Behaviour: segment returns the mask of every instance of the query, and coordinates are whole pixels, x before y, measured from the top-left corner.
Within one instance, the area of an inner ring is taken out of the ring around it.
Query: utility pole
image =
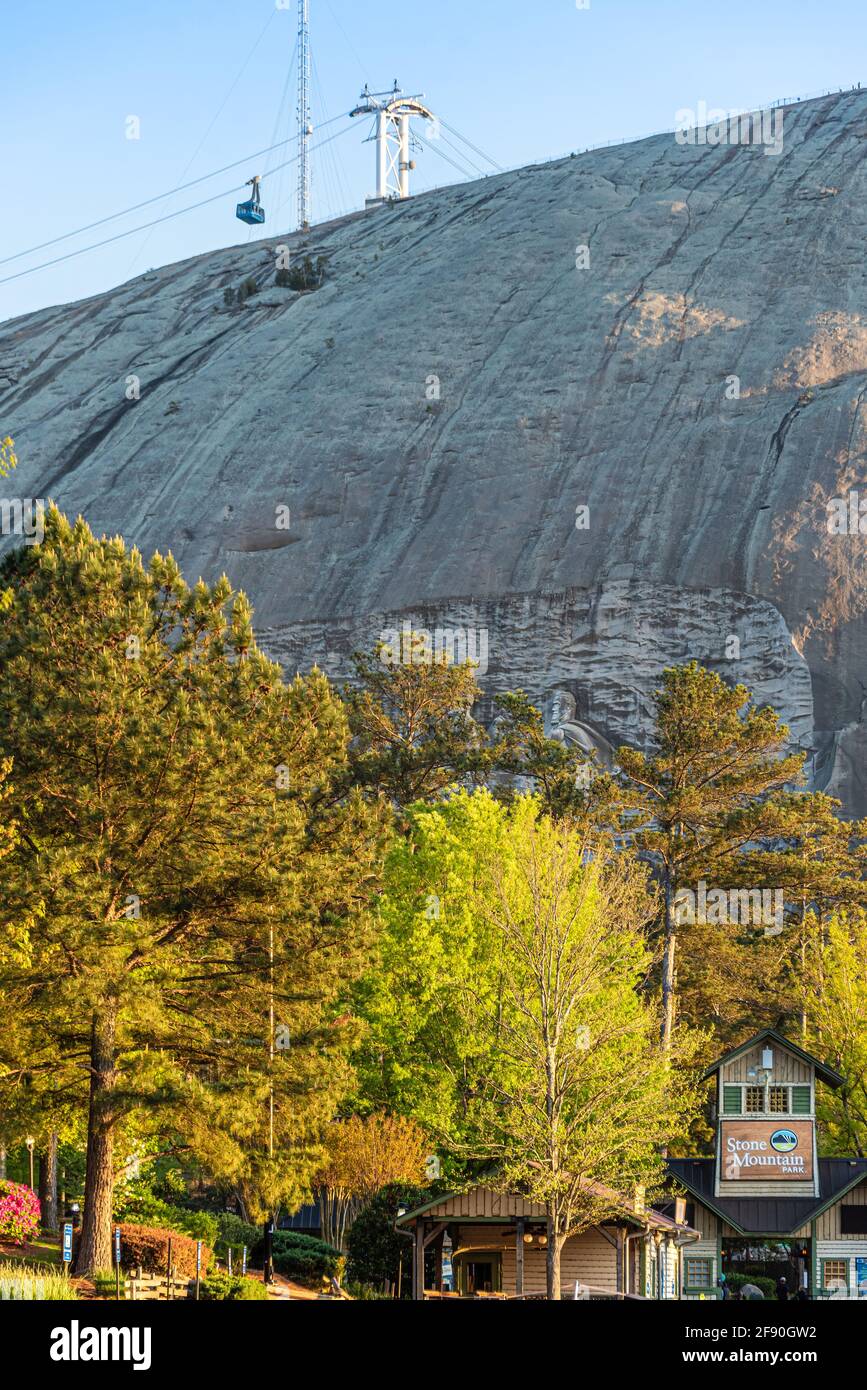
[[[298,38],[298,96],[297,115],[299,138],[298,201],[299,230],[305,231],[310,228],[310,196],[311,190],[309,152],[310,137],[313,132],[310,107],[311,66],[309,15],[309,0],[298,0],[299,23]]]

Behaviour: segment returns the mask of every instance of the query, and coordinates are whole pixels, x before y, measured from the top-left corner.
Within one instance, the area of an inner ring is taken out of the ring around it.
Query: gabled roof
[[[843,1084],[845,1078],[821,1061],[775,1030],[768,1028],[754,1035],[741,1044],[727,1052],[713,1063],[703,1074],[702,1080],[706,1080],[713,1075],[725,1064],[767,1040],[788,1051],[807,1064],[814,1067],[817,1075],[829,1086],[836,1088]]]
[[[842,1198],[849,1191],[867,1178],[867,1159],[830,1158],[818,1160],[820,1196],[776,1197],[714,1197],[715,1162],[713,1158],[667,1160],[667,1167],[672,1177],[704,1206],[741,1234],[789,1235],[816,1218]]]
[[[689,1233],[692,1228],[678,1223],[649,1206],[641,1211],[636,1211],[633,1204],[609,1187],[587,1180],[585,1184],[588,1190],[604,1200],[610,1200],[617,1213],[603,1219],[603,1223],[620,1219],[640,1229],[651,1228],[674,1233]],[[398,1217],[395,1224],[399,1226],[407,1225],[421,1217],[435,1218],[442,1213],[437,1210],[457,1198],[474,1193],[482,1193],[488,1189],[488,1184],[482,1182],[460,1192],[447,1192],[439,1195],[428,1202]],[[545,1220],[546,1212],[545,1206],[514,1193],[507,1196],[519,1202],[523,1210],[517,1213],[533,1220]],[[514,1220],[514,1215],[504,1212],[497,1217],[500,1224]],[[458,1219],[470,1223],[479,1219],[470,1213]]]

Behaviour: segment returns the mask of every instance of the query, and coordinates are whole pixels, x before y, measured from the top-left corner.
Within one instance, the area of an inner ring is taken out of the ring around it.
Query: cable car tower
[[[358,105],[349,115],[353,116],[374,115],[376,119],[377,171],[376,197],[367,200],[368,206],[391,199],[404,200],[409,197],[409,175],[416,165],[410,158],[410,121],[414,116],[435,122],[434,114],[423,104],[423,95],[404,96],[396,80],[392,91],[383,93],[371,93],[367,85],[362,93]]]
[[[309,21],[309,0],[298,0],[299,27],[298,32],[298,91],[297,114],[299,142],[298,195],[298,217],[300,230],[307,231],[310,225],[310,201],[311,189],[309,151],[309,143],[313,130],[310,105],[311,65]]]

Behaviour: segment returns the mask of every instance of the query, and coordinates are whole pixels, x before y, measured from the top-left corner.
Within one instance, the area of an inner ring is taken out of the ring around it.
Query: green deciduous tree
[[[844,1076],[844,1083],[838,1090],[822,1086],[817,1093],[817,1111],[825,1154],[867,1156],[867,912],[854,908],[836,911],[823,925],[813,916],[807,951],[798,960],[800,991],[807,1023],[806,1046]]]
[[[653,909],[645,868],[627,853],[613,854],[581,828],[540,815],[532,799],[519,799],[511,808],[495,851],[480,861],[474,885],[473,912],[494,940],[499,972],[496,994],[469,988],[462,1002],[464,1025],[490,1040],[491,1060],[470,1103],[470,1150],[497,1163],[502,1188],[521,1191],[546,1207],[548,1218],[547,1297],[560,1299],[560,1257],[566,1239],[621,1210],[638,1186],[654,1188],[663,1176],[659,1148],[683,1130],[695,1106],[681,1064],[692,1059],[692,1042],[680,1031],[668,1052],[659,1041],[655,1012],[640,990],[651,961],[643,929]]]
[[[79,1268],[109,1267],[115,1139],[125,1127],[176,1133],[215,1172],[245,1184],[260,1212],[303,1193],[319,1157],[318,1137],[350,1083],[346,1053],[356,1033],[337,1001],[368,959],[370,935],[363,908],[376,883],[382,826],[378,810],[351,793],[337,800],[328,793],[345,770],[348,735],[344,710],[320,673],[286,686],[280,670],[255,647],[248,601],[225,580],[188,587],[171,557],[154,556],[149,567],[119,539],[96,539],[80,519],[73,527],[52,507],[46,517],[44,543],[14,552],[0,577],[13,591],[13,603],[0,618],[0,754],[14,757],[12,812],[22,830],[17,847],[4,861],[0,916],[7,940],[0,967],[4,1088],[48,1076],[70,1096],[87,1091],[87,1173]]]
[[[496,996],[498,969],[492,933],[474,910],[473,893],[479,860],[497,850],[507,815],[506,807],[485,790],[473,794],[463,791],[433,806],[416,805],[409,811],[407,834],[392,843],[386,861],[376,962],[357,987],[356,1006],[368,1027],[355,1059],[360,1089],[358,1104],[412,1116],[436,1135],[462,1138],[467,1107],[490,1053],[490,1042],[460,1024],[459,1002],[469,988],[486,989]]]

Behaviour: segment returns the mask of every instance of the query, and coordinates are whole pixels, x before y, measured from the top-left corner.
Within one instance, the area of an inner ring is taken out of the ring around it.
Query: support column
[[[384,200],[388,195],[387,178],[389,129],[387,113],[383,110],[378,113],[377,118],[377,197]]]
[[[416,1301],[424,1301],[424,1225],[422,1220],[418,1220],[416,1224],[415,1237],[413,1252],[413,1296]]]
[[[407,199],[409,195],[410,132],[410,120],[409,115],[402,115],[400,119],[399,127],[400,139],[399,170],[400,193],[401,199]]]
[[[516,1296],[521,1297],[524,1292],[524,1246],[525,1220],[522,1216],[516,1219],[515,1231],[516,1251],[516,1283],[515,1290]]]

